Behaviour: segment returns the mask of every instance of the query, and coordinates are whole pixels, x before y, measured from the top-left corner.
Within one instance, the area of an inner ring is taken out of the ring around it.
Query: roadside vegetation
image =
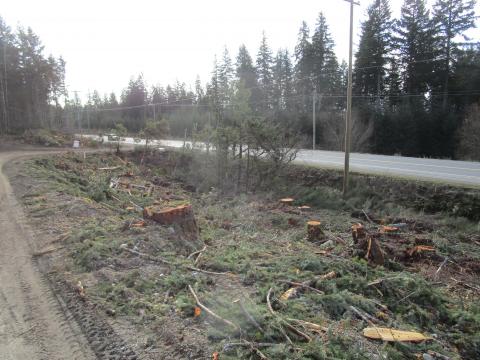
[[[9,169],[15,187],[40,231],[48,231],[53,244],[36,255],[49,259],[51,273],[60,281],[67,281],[87,303],[94,304],[99,317],[108,319],[136,349],[141,358],[296,359],[415,359],[429,355],[434,359],[472,359],[480,356],[480,306],[478,213],[465,211],[463,202],[439,208],[428,207],[431,200],[451,196],[433,185],[382,179],[370,176],[354,176],[351,196],[343,201],[339,188],[341,179],[337,172],[289,166],[274,170],[264,163],[252,168],[248,179],[244,167],[238,180],[238,162],[228,162],[219,184],[216,157],[187,151],[147,152],[142,148],[135,152],[116,155],[108,153],[89,155],[70,154],[29,160]],[[179,224],[162,225],[144,215],[144,208],[171,208],[191,203],[199,233],[188,231]],[[386,342],[366,338],[362,332],[367,327],[417,331],[430,339],[418,342]],[[352,239],[352,225],[359,224],[381,244],[385,259],[382,265],[375,265],[377,259]],[[310,220],[320,220],[322,237],[310,240],[305,224]],[[478,190],[458,192],[472,203],[478,205]],[[402,224],[396,231],[388,232],[385,225]],[[449,211],[451,206],[462,208],[463,213]],[[294,199],[285,203],[278,201],[287,197]],[[272,170],[276,176],[264,176]]]

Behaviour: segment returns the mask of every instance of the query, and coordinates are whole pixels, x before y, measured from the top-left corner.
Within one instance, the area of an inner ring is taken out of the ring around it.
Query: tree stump
[[[157,206],[146,207],[143,212],[144,219],[150,219],[163,225],[174,225],[181,229],[184,236],[193,241],[198,241],[198,227],[194,215],[192,206],[189,204],[173,207],[168,207],[164,208]]]
[[[386,255],[380,244],[378,236],[373,235],[369,235],[358,239],[357,245],[358,249],[358,255],[365,258],[368,261],[373,263],[377,265],[385,265],[385,259]]]
[[[280,203],[284,206],[291,206],[293,204],[294,200],[293,198],[282,198],[284,199],[280,199]]]
[[[321,228],[321,222],[312,220],[307,222],[307,237],[309,241],[320,241],[325,240],[325,235],[322,229]]]
[[[351,230],[352,228],[352,237],[355,244],[357,244],[360,240],[364,240],[366,237],[366,231],[364,227],[361,223],[357,223],[357,224],[352,225]]]

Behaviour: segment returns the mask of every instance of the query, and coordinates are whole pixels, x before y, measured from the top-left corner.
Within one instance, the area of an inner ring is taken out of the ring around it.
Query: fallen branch
[[[328,332],[328,328],[321,326],[317,324],[297,319],[289,318],[286,320],[290,321],[295,322],[302,326],[311,330],[324,332]]]
[[[189,259],[196,255],[201,253],[207,249],[207,245],[205,245],[202,249],[194,252],[190,254],[190,255],[186,258]]]
[[[445,258],[439,267],[436,271],[433,277],[433,280],[436,280],[440,272],[447,262],[448,262],[449,258],[447,257],[445,257]]]
[[[251,324],[258,330],[263,334],[265,334],[265,332],[263,328],[261,326],[255,319],[247,310],[244,305],[242,301],[238,301],[240,307],[242,311]]]
[[[354,306],[350,306],[350,309],[357,315],[369,324],[373,324],[372,325],[376,322],[378,322],[379,321],[372,316],[366,313],[364,313],[355,307]]]
[[[174,266],[176,265],[173,263],[160,257],[154,257],[150,255],[143,253],[137,251],[132,249],[128,248],[126,244],[122,244],[119,248],[123,250],[133,254],[155,262],[159,262],[167,265]]]
[[[215,313],[207,307],[201,303],[197,295],[190,284],[188,287],[193,297],[195,298],[196,304],[206,312],[215,318],[234,328],[236,330],[241,330],[239,326],[228,320],[221,317]]]
[[[271,288],[270,288],[267,294],[266,301],[267,299],[267,304],[268,308],[272,315],[273,315],[282,323],[289,329],[296,334],[304,338],[309,342],[312,340],[310,337],[294,327],[289,323],[285,320],[278,316],[274,310],[273,309],[270,299],[271,293],[273,289]],[[282,331],[283,335],[286,337],[287,341],[293,345],[293,343],[286,333]]]
[[[38,257],[60,250],[64,248],[64,246],[60,246],[58,247],[45,249],[37,252],[33,253],[33,257]]]
[[[137,204],[130,200],[129,201],[130,203],[140,210],[143,211],[144,208],[141,206]]]
[[[257,348],[262,347],[267,347],[279,345],[280,344],[270,343],[254,343],[243,340],[243,342],[232,343],[228,343],[224,345],[224,349],[228,349],[228,347],[233,347],[237,346],[242,347],[248,347],[259,356],[259,358],[263,360],[267,360],[268,358]]]
[[[123,244],[119,247],[123,250],[138,256],[142,257],[151,261],[156,262],[162,263],[166,265],[182,267],[182,265],[180,264],[175,264],[171,262],[160,257],[154,257],[144,253],[139,252],[135,250],[128,248],[126,244]],[[184,266],[185,268],[189,270],[203,273],[213,275],[234,275],[234,274],[227,272],[215,272],[201,269],[191,266]]]
[[[267,293],[266,299],[267,301],[267,306],[269,310],[272,315],[276,316],[276,314],[272,307],[270,299],[271,293],[273,289],[271,287]]]
[[[267,306],[271,314],[277,318],[279,318],[278,317],[272,307],[270,299],[271,293],[273,289],[271,288],[270,288],[267,294],[266,298],[267,302]],[[281,325],[279,327],[280,331],[285,338],[288,342],[290,344],[293,346],[293,342],[292,341],[286,333]]]
[[[121,168],[121,166],[114,166],[112,167],[108,167],[98,168],[98,170],[115,170]]]
[[[283,344],[273,343],[260,343],[242,342],[235,342],[231,343],[228,343],[224,344],[224,348],[233,347],[237,347],[235,346],[241,347],[248,346],[252,345],[256,347],[269,347],[274,346],[281,345]]]
[[[374,223],[365,211],[363,208],[362,211],[365,216],[365,217],[369,223],[373,224]]]
[[[113,155],[116,157],[125,165],[126,165],[128,164],[129,163],[117,155]]]
[[[280,282],[289,284],[293,286],[300,287],[310,290],[322,295],[325,293],[322,291],[312,287],[304,283],[292,282],[293,281],[284,280],[280,280]]]
[[[456,282],[456,283],[464,286],[471,289],[478,291],[480,291],[480,288],[476,286],[472,285],[469,284],[451,277],[452,280]]]

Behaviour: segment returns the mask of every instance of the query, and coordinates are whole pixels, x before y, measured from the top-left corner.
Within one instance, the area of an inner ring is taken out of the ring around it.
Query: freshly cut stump
[[[322,229],[321,228],[321,222],[312,220],[307,222],[307,236],[309,241],[321,241],[325,240],[325,235]]]
[[[284,199],[280,199],[280,203],[285,206],[291,206],[293,204],[294,200],[293,198],[282,198]]]
[[[198,227],[194,215],[192,207],[190,204],[186,204],[175,207],[168,207],[164,208],[157,206],[146,207],[143,212],[144,218],[153,220],[163,225],[174,225],[182,230],[183,235],[188,239],[192,241],[198,241]]]
[[[364,238],[359,240],[357,244],[359,255],[363,257],[368,261],[377,265],[385,265],[385,257],[386,255],[380,244],[380,240],[379,240],[378,236],[373,235],[369,235]]]
[[[357,223],[357,224],[352,225],[352,237],[355,244],[356,244],[361,240],[362,240],[366,239],[366,232],[365,228],[361,223]]]

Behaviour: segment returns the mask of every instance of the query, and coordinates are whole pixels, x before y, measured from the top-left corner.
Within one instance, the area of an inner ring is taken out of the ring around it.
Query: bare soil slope
[[[0,360],[15,359],[50,359],[95,359],[81,332],[72,321],[68,321],[67,317],[39,269],[42,266],[31,257],[37,247],[32,229],[27,226],[22,209],[16,201],[8,181],[1,171],[4,163],[13,158],[28,155],[40,154],[40,151],[17,152],[0,152],[0,297]]]

